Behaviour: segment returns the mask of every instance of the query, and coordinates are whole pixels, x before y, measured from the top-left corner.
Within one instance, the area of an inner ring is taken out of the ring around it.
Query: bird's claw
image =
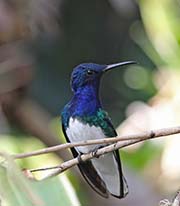
[[[100,149],[104,147],[105,146],[98,146],[94,148],[91,152],[93,157],[99,158],[100,156],[101,155],[97,155],[98,148],[99,149]]]
[[[170,201],[166,199],[162,200],[159,202],[159,206],[171,206],[172,205]]]
[[[105,146],[100,145],[102,146],[96,146],[91,152],[92,156],[96,158],[99,158],[100,156],[101,155],[97,155],[98,148],[99,149],[100,149],[104,147]],[[80,152],[77,157],[79,163],[83,163],[84,162],[81,157],[82,154]]]
[[[78,163],[83,163],[84,162],[81,157],[81,154],[78,154],[77,159],[78,159]]]

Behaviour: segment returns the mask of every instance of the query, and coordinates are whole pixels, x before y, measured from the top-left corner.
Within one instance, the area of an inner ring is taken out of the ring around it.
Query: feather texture
[[[110,65],[100,65],[92,63],[87,63],[81,64],[74,69],[72,73],[71,80],[71,87],[74,94],[72,98],[69,102],[64,108],[62,112],[62,125],[64,134],[68,142],[78,142],[84,140],[101,139],[107,137],[113,137],[117,136],[116,132],[107,113],[102,109],[101,103],[99,97],[99,88],[101,77],[104,72],[121,65],[129,64],[133,62],[126,62]],[[118,150],[93,159],[86,162],[80,162],[78,166],[83,176],[92,188],[103,197],[108,197],[110,194],[114,196],[119,198],[123,198],[128,192],[128,188],[124,177],[123,177],[120,159]],[[94,145],[90,145],[86,146],[79,146],[71,149],[74,157],[76,157],[81,154],[90,152],[96,149],[98,147]]]

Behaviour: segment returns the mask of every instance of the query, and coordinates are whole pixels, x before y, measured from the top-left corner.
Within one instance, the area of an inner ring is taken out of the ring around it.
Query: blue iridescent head
[[[93,63],[84,63],[77,66],[74,69],[71,76],[71,86],[73,91],[76,92],[78,89],[83,87],[87,85],[98,84],[99,84],[100,78],[101,77],[103,73],[117,67],[130,64],[134,64],[137,62],[131,61],[125,61],[127,62],[123,62],[107,65],[101,65]]]

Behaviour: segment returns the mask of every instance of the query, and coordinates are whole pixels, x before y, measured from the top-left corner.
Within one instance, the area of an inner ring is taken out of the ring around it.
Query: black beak
[[[114,68],[126,65],[137,64],[135,61],[127,61],[123,62],[112,64],[106,66],[103,71],[105,72]]]

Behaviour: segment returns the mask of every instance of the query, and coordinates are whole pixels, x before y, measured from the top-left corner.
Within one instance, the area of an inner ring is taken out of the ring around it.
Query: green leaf
[[[11,159],[9,155],[4,155],[5,159],[5,166],[1,164],[0,167],[0,188],[1,206],[35,206],[33,205],[41,206],[47,206],[52,205],[59,206],[57,205],[64,206],[81,206],[77,198],[74,190],[66,176],[64,174],[57,176],[53,178],[42,181],[31,180],[25,177],[18,167],[16,165],[13,159]]]

